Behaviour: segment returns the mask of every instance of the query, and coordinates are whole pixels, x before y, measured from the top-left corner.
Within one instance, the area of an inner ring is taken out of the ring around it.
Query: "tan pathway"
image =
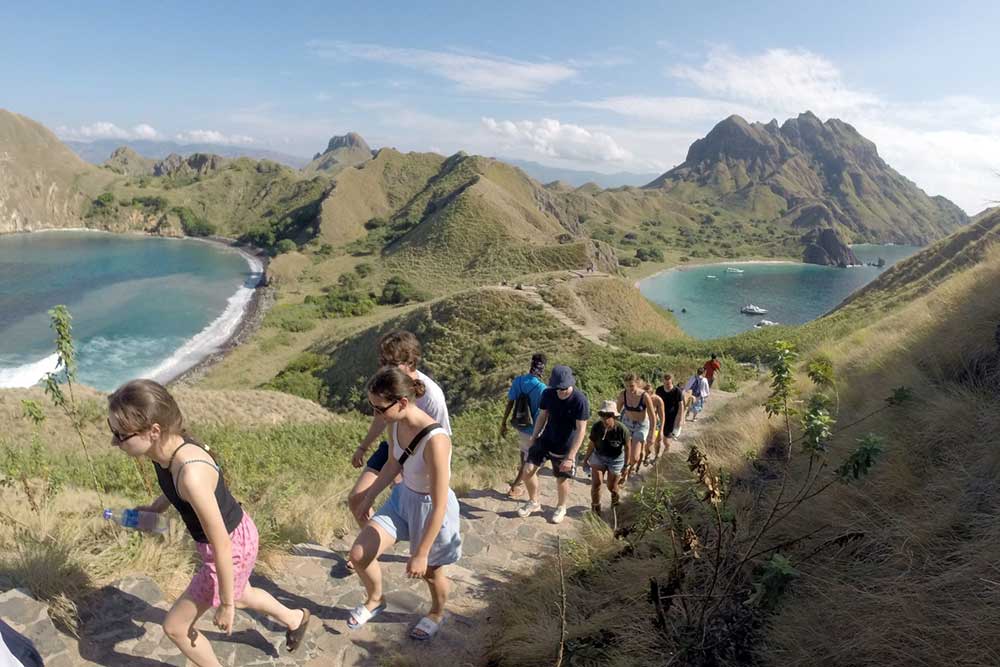
[[[408,544],[400,545],[382,559],[388,610],[359,631],[351,632],[346,627],[349,610],[364,599],[359,580],[344,568],[344,556],[350,545],[348,540],[330,546],[301,544],[281,563],[275,576],[254,575],[253,584],[268,590],[289,606],[309,607],[314,617],[310,638],[293,658],[283,651],[284,630],[245,612],[238,612],[232,638],[221,637],[207,616],[198,625],[212,640],[222,663],[228,667],[259,667],[275,665],[318,667],[378,666],[395,654],[410,660],[406,664],[440,667],[486,665],[487,630],[481,623],[493,593],[516,575],[532,571],[555,553],[557,536],[573,537],[590,505],[588,478],[580,472],[572,485],[567,519],[558,526],[549,521],[555,501],[555,486],[548,470],[540,480],[540,498],[545,512],[522,520],[515,514],[519,503],[505,498],[506,487],[474,491],[460,499],[464,554],[459,564],[449,568],[452,585],[448,620],[435,640],[423,644],[407,639],[407,632],[430,604],[425,584],[404,578]],[[22,605],[25,620],[5,619],[22,634],[47,646],[52,667],[99,666],[157,667],[186,664],[159,628],[169,606],[153,581],[142,577],[123,580],[101,592],[87,609],[81,609],[83,638],[78,642],[60,635],[32,604],[45,606],[26,598]],[[679,446],[669,455],[686,457],[689,444],[735,394],[715,390],[698,422],[685,424]]]

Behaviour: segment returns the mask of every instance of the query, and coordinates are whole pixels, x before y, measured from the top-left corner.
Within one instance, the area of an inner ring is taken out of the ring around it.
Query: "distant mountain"
[[[840,226],[849,233],[850,241],[901,242],[922,245],[940,238],[969,221],[966,213],[944,197],[931,197],[880,159],[875,145],[846,123],[833,118],[824,123],[809,111],[780,125],[774,120],[767,124],[749,123],[735,114],[717,124],[706,137],[692,143],[685,162],[651,182],[647,188],[661,189],[688,202],[711,200],[730,210],[743,211],[752,219],[778,219],[794,228]]]
[[[246,157],[259,160],[265,159],[298,169],[310,163],[308,158],[265,149],[243,146],[203,143],[181,143],[170,141],[101,139],[90,142],[68,141],[62,142],[90,164],[102,164],[119,148],[123,146],[130,148],[142,157],[156,160],[163,159],[172,153],[184,156],[196,153],[214,154],[229,158]]]
[[[608,174],[590,171],[553,167],[530,161],[501,157],[497,159],[519,168],[536,180],[542,183],[547,183],[559,181],[575,187],[579,187],[592,182],[604,188],[614,188],[624,186],[642,186],[657,178],[660,174],[652,173],[642,173],[620,172]]]
[[[985,219],[1000,211],[1000,206],[995,206],[987,208],[971,217],[971,222],[975,223]]]
[[[373,153],[369,146],[361,136],[353,131],[348,134],[331,138],[325,151],[315,154],[312,161],[302,168],[306,173],[325,172],[335,173],[346,167],[360,164],[369,160],[373,157]]]

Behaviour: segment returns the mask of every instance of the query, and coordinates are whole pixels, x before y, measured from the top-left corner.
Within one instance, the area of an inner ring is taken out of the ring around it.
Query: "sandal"
[[[444,622],[444,618],[439,622],[435,622],[428,616],[424,616],[409,632],[410,638],[420,641],[426,641],[431,639],[437,634]]]
[[[379,614],[386,609],[387,605],[385,600],[383,599],[376,608],[371,610],[363,603],[354,608],[351,613],[347,625],[350,630],[358,630]]]
[[[302,608],[303,616],[302,620],[297,628],[293,630],[290,629],[286,631],[286,647],[289,652],[294,652],[300,645],[307,631],[311,615],[308,609]]]
[[[516,499],[521,498],[524,494],[526,490],[524,483],[519,483],[511,486],[507,494],[508,498],[512,499]]]

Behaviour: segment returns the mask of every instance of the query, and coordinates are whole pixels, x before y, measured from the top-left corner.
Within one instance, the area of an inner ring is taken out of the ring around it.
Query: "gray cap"
[[[552,370],[548,384],[549,387],[560,389],[566,389],[575,385],[575,379],[572,371],[569,366],[561,365],[556,365]]]

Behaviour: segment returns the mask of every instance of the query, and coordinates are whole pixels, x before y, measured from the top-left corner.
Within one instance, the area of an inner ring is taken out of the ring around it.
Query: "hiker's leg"
[[[593,474],[591,482],[591,495],[592,505],[599,505],[601,501],[601,489],[603,482],[604,468],[599,468],[592,465],[591,468]]]
[[[630,451],[631,453],[631,458],[630,463],[634,472],[641,464],[644,444],[643,440],[639,439],[633,439]]]
[[[263,613],[275,619],[290,629],[298,628],[304,617],[303,609],[290,609],[274,598],[271,594],[264,590],[247,584],[240,599],[236,602],[236,606],[241,609],[248,609]]]
[[[538,482],[537,475],[538,467],[529,462],[525,465],[522,476],[528,493],[529,500],[533,502],[537,502],[538,496]]]
[[[557,505],[561,507],[566,507],[568,500],[570,485],[570,477],[556,477],[557,491]]]
[[[194,627],[199,618],[208,610],[212,608],[208,603],[196,602],[186,591],[174,604],[168,613],[163,623],[163,629],[166,635],[175,643],[186,658],[199,667],[222,667],[219,662],[207,638]]]
[[[366,605],[373,609],[383,599],[382,574],[377,559],[383,552],[394,544],[395,539],[385,528],[374,521],[370,521],[360,532],[351,549],[349,557],[354,566],[355,571],[361,579],[366,591]]]
[[[431,598],[431,608],[427,615],[439,624],[444,616],[445,608],[450,587],[450,583],[446,575],[446,566],[440,566],[438,567],[428,567],[424,578],[428,586]]]

